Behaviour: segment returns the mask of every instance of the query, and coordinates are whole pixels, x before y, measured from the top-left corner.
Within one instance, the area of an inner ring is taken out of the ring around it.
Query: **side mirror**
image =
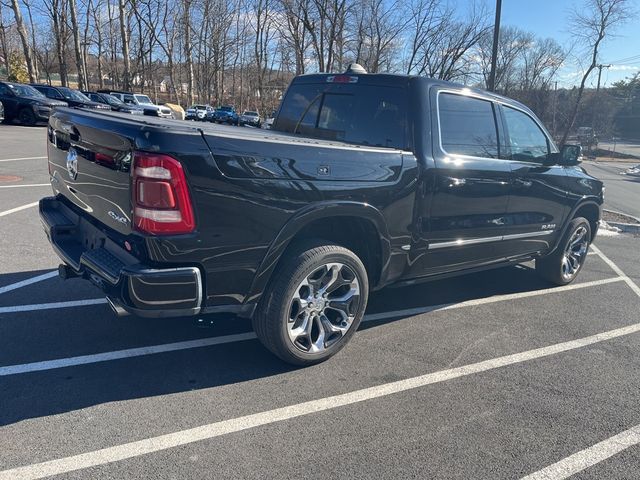
[[[571,144],[567,144],[562,147],[560,154],[560,164],[565,165],[576,165],[581,162],[582,154],[582,147],[579,145]]]

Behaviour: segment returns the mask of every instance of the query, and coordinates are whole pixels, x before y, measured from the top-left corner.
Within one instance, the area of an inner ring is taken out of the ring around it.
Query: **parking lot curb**
[[[624,233],[640,233],[640,219],[631,215],[624,213],[608,209],[604,209],[605,212],[609,212],[614,214],[621,215],[634,219],[638,223],[626,223],[610,221],[606,221],[608,225],[618,228]]]

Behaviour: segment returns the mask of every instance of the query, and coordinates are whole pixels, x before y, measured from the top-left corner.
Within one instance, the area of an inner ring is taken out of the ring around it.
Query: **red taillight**
[[[146,233],[155,234],[180,234],[192,232],[195,228],[195,219],[184,172],[179,161],[166,155],[143,152],[135,152],[132,173],[132,200],[134,208],[133,216],[135,228]]]

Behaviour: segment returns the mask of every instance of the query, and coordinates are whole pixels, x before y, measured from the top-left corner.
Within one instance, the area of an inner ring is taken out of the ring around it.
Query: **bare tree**
[[[11,6],[14,14],[16,25],[22,44],[24,57],[26,62],[30,82],[35,82],[37,81],[33,58],[31,47],[27,31],[25,27],[20,7],[18,0],[11,0]]]
[[[469,56],[473,50],[490,29],[487,19],[487,14],[484,9],[473,4],[466,18],[459,19],[451,6],[437,0],[417,0],[411,6],[411,49],[406,69],[407,73],[425,75],[446,80],[452,80],[469,75]]]
[[[501,29],[498,45],[497,54],[495,76],[495,90],[508,95],[510,91],[517,86],[518,78],[520,74],[520,63],[527,51],[533,48],[535,40],[534,35],[517,27],[506,27]],[[487,85],[491,69],[492,44],[493,40],[491,32],[486,32],[478,43],[478,52],[484,84]]]
[[[590,61],[584,70],[573,107],[566,127],[559,145],[564,145],[575,122],[583,95],[586,83],[593,70],[597,67],[600,49],[605,38],[612,35],[616,28],[629,19],[633,15],[629,0],[587,0],[582,8],[574,10],[571,20],[573,29],[572,33],[576,40],[586,48]]]
[[[278,24],[278,28],[281,36],[285,42],[293,51],[295,59],[295,71],[296,75],[304,74],[305,70],[307,51],[309,47],[309,39],[308,32],[304,25],[302,18],[303,13],[302,4],[303,0],[281,0],[281,7],[283,11],[285,21]]]
[[[129,54],[130,48],[128,22],[128,12],[126,6],[125,0],[118,0],[119,21],[122,46],[122,53],[124,66],[123,77],[123,87],[127,90],[131,88],[131,73],[130,56]]]
[[[343,43],[341,38],[345,23],[348,10],[347,0],[301,0],[300,5],[302,23],[309,34],[317,62],[319,72],[329,72],[333,70],[337,58],[341,58],[344,52],[342,51]]]
[[[26,8],[29,22],[31,39],[31,49],[33,56],[33,63],[34,73],[37,80],[39,76],[37,57],[36,33],[32,11],[31,4],[28,0],[22,0]]]
[[[2,54],[5,64],[6,68],[7,76],[11,76],[11,72],[9,58],[9,52],[7,38],[7,31],[10,27],[5,22],[3,13],[3,4],[4,3],[0,2],[0,51]]]
[[[359,0],[354,9],[353,17],[355,21],[352,52],[355,62],[362,64],[369,72],[376,73],[380,71],[391,71],[396,58],[395,53],[399,45],[399,40],[408,22],[404,13],[401,9],[402,4],[396,1],[390,2],[383,0]]]
[[[76,0],[69,0],[69,8],[74,44],[74,51],[76,60],[76,64],[78,76],[78,87],[81,91],[86,88],[86,71],[84,62],[84,58],[82,54],[82,48],[80,38],[80,32],[77,14],[77,9]]]

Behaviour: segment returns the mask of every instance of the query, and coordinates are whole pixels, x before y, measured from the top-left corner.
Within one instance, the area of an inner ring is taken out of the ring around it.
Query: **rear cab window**
[[[496,115],[494,105],[491,101],[456,93],[440,92],[438,96],[438,111],[440,134],[440,144],[442,151],[446,154],[483,158],[500,158],[500,150]]]
[[[272,129],[308,137],[345,142],[360,145],[401,149],[408,149],[407,121],[407,87],[356,83],[332,83],[321,79],[316,83],[294,83],[288,89]]]

